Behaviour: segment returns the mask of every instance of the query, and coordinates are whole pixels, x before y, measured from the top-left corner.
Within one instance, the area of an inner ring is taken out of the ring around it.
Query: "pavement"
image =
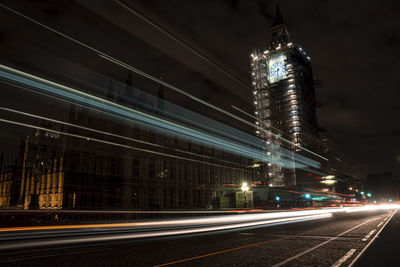
[[[399,214],[394,215],[397,210],[379,210],[373,211],[338,214],[328,218],[298,222],[287,224],[275,224],[269,227],[251,227],[187,235],[141,239],[136,241],[126,240],[93,243],[67,244],[58,246],[34,247],[15,250],[0,251],[0,266],[168,266],[172,265],[189,266],[340,266],[348,266],[354,264],[358,266],[399,266],[390,264],[389,258],[395,255],[396,243],[400,234],[399,228],[400,218]],[[385,261],[389,264],[380,264]],[[371,261],[371,256],[376,261]]]
[[[372,240],[371,244],[364,252],[359,258],[354,266],[358,267],[367,266],[400,266],[399,251],[400,243],[399,245],[400,237],[400,214],[398,211],[377,236],[374,240]]]

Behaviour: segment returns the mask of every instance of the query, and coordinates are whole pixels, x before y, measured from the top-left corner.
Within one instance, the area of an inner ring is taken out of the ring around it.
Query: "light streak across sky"
[[[19,84],[42,93],[44,92],[64,99],[86,105],[99,110],[137,121],[149,127],[158,132],[169,135],[173,134],[182,139],[197,143],[202,145],[211,146],[224,151],[249,158],[281,165],[288,168],[293,167],[293,160],[282,158],[276,158],[266,153],[258,148],[251,147],[219,136],[215,134],[211,134],[166,120],[162,118],[136,110],[127,107],[87,93],[26,73],[0,64],[0,77],[5,80],[10,82]],[[296,162],[296,168],[306,168],[310,167],[319,168],[320,166],[319,162],[301,159],[301,162]]]
[[[17,15],[48,30],[69,40],[77,44],[86,48],[95,53],[99,56],[105,59],[126,69],[134,72],[153,81],[185,96],[191,99],[230,117],[256,129],[266,132],[285,142],[291,145],[295,145],[293,142],[271,132],[261,128],[253,123],[252,123],[237,116],[205,101],[195,96],[164,81],[142,71],[130,65],[107,54],[70,36],[31,18],[15,10],[0,3],[0,6],[16,15]],[[307,152],[324,160],[328,162],[328,159],[312,151],[300,146],[296,146],[297,148]],[[300,168],[303,166],[299,166]]]
[[[80,129],[96,133],[107,136],[114,137],[124,140],[135,142],[147,145],[154,147],[166,149],[171,150],[193,156],[209,159],[214,161],[218,161],[226,163],[235,164],[236,162],[227,161],[223,160],[217,158],[191,152],[169,147],[167,147],[157,144],[121,135],[99,130],[92,128],[86,127],[79,125],[65,122],[46,117],[41,116],[12,109],[3,107],[0,107],[0,111],[1,110],[14,113],[33,118],[47,121]],[[31,128],[36,128],[36,126],[26,124],[25,126]],[[17,122],[9,121],[9,123],[14,124]],[[82,137],[91,139],[91,137],[86,137],[82,136]],[[60,132],[53,130],[56,133],[60,133]],[[47,132],[52,129],[46,129]]]

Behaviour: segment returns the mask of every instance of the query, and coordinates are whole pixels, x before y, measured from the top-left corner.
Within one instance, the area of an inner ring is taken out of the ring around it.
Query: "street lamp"
[[[371,193],[367,193],[367,197],[371,197],[373,195]]]
[[[248,185],[246,184],[248,183],[243,183],[241,189],[244,194],[244,208],[247,208],[247,202],[246,195],[248,194],[246,194],[249,189]]]
[[[305,193],[305,198],[309,199],[311,196],[308,192],[306,195]]]

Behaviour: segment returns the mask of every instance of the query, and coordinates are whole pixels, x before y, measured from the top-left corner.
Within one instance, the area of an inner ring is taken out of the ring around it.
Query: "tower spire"
[[[279,7],[279,4],[277,4],[276,9],[275,16],[274,18],[271,26],[272,30],[271,42],[269,48],[270,49],[274,49],[282,45],[282,46],[285,45],[290,42],[290,37],[289,33],[288,28],[285,21],[284,20]]]
[[[277,2],[275,16],[273,22],[271,26],[273,27],[284,24],[286,25],[286,24],[280,11],[279,5]]]

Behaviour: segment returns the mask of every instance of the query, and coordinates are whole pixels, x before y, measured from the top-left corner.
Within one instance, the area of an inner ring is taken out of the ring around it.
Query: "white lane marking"
[[[372,234],[373,236],[373,233],[377,230],[373,229],[375,230],[371,230],[362,240],[363,241],[367,241]]]
[[[348,266],[348,267],[352,267],[361,256],[367,249],[372,243],[379,235],[381,232],[392,218],[396,213],[398,210],[397,208],[393,213],[390,218],[385,224],[378,232],[369,242],[363,249],[353,260]]]
[[[334,264],[330,267],[338,267],[340,266],[345,262],[353,255],[356,250],[357,249],[352,249],[350,250],[341,258]]]
[[[313,247],[295,255],[285,260],[274,265],[272,265],[272,267],[276,267],[281,266],[291,261],[308,253],[330,242],[337,239],[343,235],[373,220],[368,220],[364,222],[359,224],[354,227],[343,232],[335,237],[332,238]]]
[[[379,227],[385,222],[383,221],[381,222],[376,226]]]

